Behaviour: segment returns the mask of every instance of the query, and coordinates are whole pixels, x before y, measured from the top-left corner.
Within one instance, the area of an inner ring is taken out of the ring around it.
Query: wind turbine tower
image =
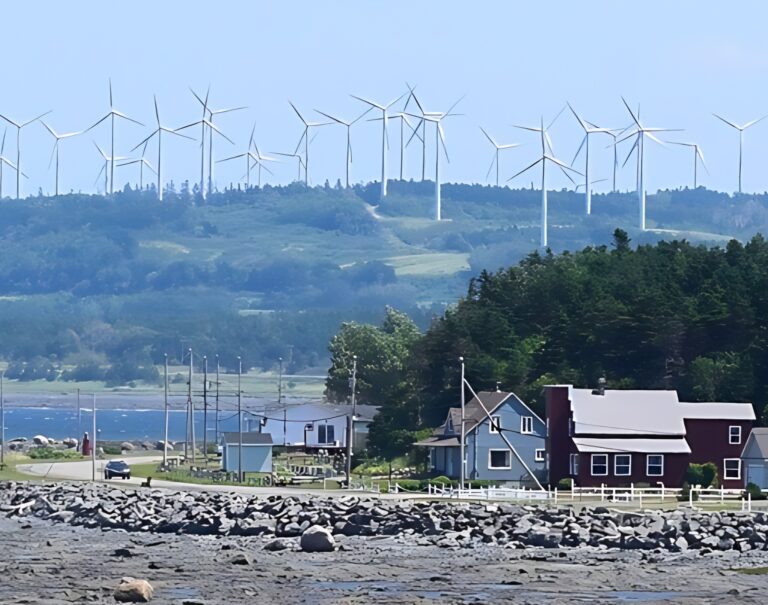
[[[309,184],[308,175],[309,143],[310,145],[309,133],[312,128],[328,125],[328,122],[307,122],[302,115],[290,100],[289,103],[303,124],[304,128],[302,135],[299,140],[293,155],[297,154],[301,146],[302,142],[304,142],[304,160],[305,182],[306,187]]]
[[[320,114],[338,124],[346,127],[346,148],[345,169],[346,167],[345,179],[346,187],[349,188],[350,184],[350,168],[353,160],[352,157],[351,134],[351,127],[362,118],[370,112],[373,108],[370,108],[352,121],[347,121],[318,110],[314,110]]]
[[[697,176],[699,159],[703,167],[708,172],[702,151],[699,145],[695,143],[677,142],[670,142],[673,144],[690,148],[693,150],[693,160],[694,158],[693,167],[693,185],[694,191],[697,187]]]
[[[110,118],[111,126],[111,145],[109,165],[109,193],[111,196],[114,192],[115,143],[115,117],[120,118],[132,122],[141,126],[145,126],[142,123],[130,117],[114,108],[112,88],[110,78],[109,83],[109,93],[110,111],[95,123],[83,132],[87,132],[94,128],[104,121]]]
[[[493,169],[495,163],[496,171],[496,187],[499,187],[499,159],[500,151],[502,150],[514,148],[519,146],[519,144],[500,144],[481,127],[480,129],[488,140],[494,147],[495,153],[486,175],[486,180]]]
[[[45,122],[41,120],[41,122],[48,132],[54,137],[55,141],[51,158],[52,161],[55,154],[55,196],[58,197],[59,193],[59,169],[60,165],[59,158],[60,141],[64,139],[73,137],[82,133],[78,132],[74,132],[62,134],[59,134],[55,131]],[[50,167],[50,160],[49,162],[49,169]]]
[[[0,113],[0,119],[2,119],[17,129],[16,138],[16,199],[20,199],[20,176],[23,174],[21,170],[21,149],[20,140],[21,130],[25,127],[52,112],[50,110],[32,119],[25,122],[16,122],[5,116]]]
[[[2,141],[0,144],[0,200],[2,200],[3,188],[3,170],[5,164],[14,170],[18,172],[17,166],[2,154],[4,154],[5,143],[7,131],[7,127],[3,134]],[[22,176],[27,176],[22,173]]]
[[[756,124],[764,119],[768,116],[764,116],[741,125],[739,125],[724,118],[716,114],[712,114],[717,118],[729,126],[735,129],[739,132],[739,150],[738,173],[738,193],[742,194],[742,168],[743,146],[743,135],[745,130]]]
[[[653,134],[659,132],[666,132],[677,131],[680,129],[672,129],[652,127],[646,127],[641,124],[639,116],[632,111],[625,99],[622,98],[623,103],[630,114],[635,124],[635,129],[634,131],[618,141],[619,143],[631,138],[636,138],[624,164],[625,165],[632,153],[636,150],[638,155],[637,174],[639,210],[639,228],[644,231],[646,228],[646,194],[644,184],[644,142],[646,137],[663,146],[665,144]]]
[[[400,100],[404,94],[386,104],[382,104],[354,95],[350,95],[354,98],[382,112],[381,118],[382,120],[382,153],[381,168],[382,172],[381,179],[381,199],[383,200],[387,194],[387,159],[388,137],[387,132],[388,116],[387,111],[392,105]]]
[[[568,106],[584,132],[584,136],[571,164],[574,164],[583,147],[585,154],[585,168],[584,172],[585,180],[585,200],[586,214],[591,216],[591,193],[590,168],[589,143],[590,135],[598,133],[612,134],[609,129],[597,127],[581,118],[568,102]]]
[[[508,182],[541,163],[541,189],[542,193],[541,212],[541,223],[540,244],[542,248],[548,247],[548,205],[546,172],[547,162],[550,162],[559,167],[562,172],[571,182],[575,184],[572,177],[568,173],[568,171],[584,176],[582,174],[564,163],[555,157],[548,131],[562,112],[562,109],[547,127],[544,126],[543,117],[541,118],[540,127],[535,127],[517,126],[517,128],[539,133],[541,141],[541,154],[540,158],[508,179]]]

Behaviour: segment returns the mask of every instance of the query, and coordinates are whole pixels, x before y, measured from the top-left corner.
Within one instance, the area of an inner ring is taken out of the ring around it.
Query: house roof
[[[458,436],[441,437],[439,436],[433,436],[414,443],[417,446],[440,447],[460,447],[460,441]]]
[[[603,395],[595,394],[589,389],[572,389],[570,395],[576,433],[586,434],[625,435],[685,435],[685,428],[676,391],[666,390],[605,390]]]
[[[475,397],[465,404],[465,433],[469,433],[487,418],[485,410],[492,414],[503,403],[513,396],[512,392],[492,391],[481,391],[476,394],[480,397],[480,401]],[[433,436],[439,437],[445,434],[446,425],[449,418],[453,427],[453,431],[458,435],[461,430],[461,407],[450,407],[445,422],[437,428],[433,430]]]
[[[756,418],[752,404],[748,403],[703,402],[695,403],[681,402],[679,405],[683,411],[683,417],[686,419],[712,419],[735,420],[755,420]]]
[[[242,432],[242,442],[244,446],[249,445],[257,445],[264,446],[273,444],[272,436],[270,433],[248,432]],[[226,445],[239,445],[239,432],[224,432],[221,437]]]
[[[580,453],[654,453],[673,454],[677,453],[688,454],[692,452],[685,438],[677,438],[671,439],[667,438],[645,439],[647,438],[626,439],[594,438],[574,437],[573,441]]]
[[[768,459],[768,428],[753,428],[747,440],[741,457],[745,457],[747,450],[752,449],[756,451],[751,452],[751,454],[757,454],[764,459]]]

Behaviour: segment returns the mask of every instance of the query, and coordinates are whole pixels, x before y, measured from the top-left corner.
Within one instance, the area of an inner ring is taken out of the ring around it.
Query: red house
[[[588,487],[610,486],[622,487],[640,483],[678,487],[682,484],[688,464],[712,462],[718,466],[718,474],[724,488],[735,489],[744,487],[740,455],[755,419],[753,407],[748,403],[685,403],[678,400],[676,391],[660,390],[635,390],[577,389],[569,385],[550,385],[545,387],[547,428],[548,480],[553,485],[564,478],[573,478],[577,486]]]

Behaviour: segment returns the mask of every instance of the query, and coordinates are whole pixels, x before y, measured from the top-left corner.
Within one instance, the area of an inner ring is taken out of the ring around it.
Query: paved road
[[[295,487],[264,487],[190,484],[172,481],[165,481],[153,478],[152,487],[189,491],[212,491],[257,494],[261,496],[281,495],[279,496],[298,495],[328,496],[337,497],[362,494],[389,499],[401,499],[409,497],[423,497],[423,494],[373,494],[357,491],[310,489],[299,486]],[[60,462],[26,464],[17,466],[19,471],[45,479],[87,481],[92,479],[92,462],[89,460]],[[130,464],[144,464],[162,461],[162,456],[131,456],[124,459]],[[139,485],[144,479],[133,476],[130,480],[114,479],[107,482],[116,486]],[[108,460],[96,460],[96,481],[103,482],[103,468]]]

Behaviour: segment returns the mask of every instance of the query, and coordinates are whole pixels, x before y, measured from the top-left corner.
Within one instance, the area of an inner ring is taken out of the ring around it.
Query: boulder
[[[77,448],[79,444],[79,440],[77,438],[69,437],[68,437],[62,440],[63,445],[70,449],[75,449]]]
[[[154,591],[152,586],[146,580],[124,577],[116,588],[113,594],[115,601],[120,602],[139,603],[143,603],[151,601]]]
[[[135,447],[131,442],[125,442],[121,443],[120,447],[122,451],[132,451],[136,448]]]
[[[42,446],[46,446],[50,445],[50,439],[42,435],[37,435],[33,437],[33,442],[35,445]]]
[[[320,526],[314,525],[306,529],[301,536],[300,543],[301,549],[305,552],[333,552],[335,545],[335,539],[329,530]]]

